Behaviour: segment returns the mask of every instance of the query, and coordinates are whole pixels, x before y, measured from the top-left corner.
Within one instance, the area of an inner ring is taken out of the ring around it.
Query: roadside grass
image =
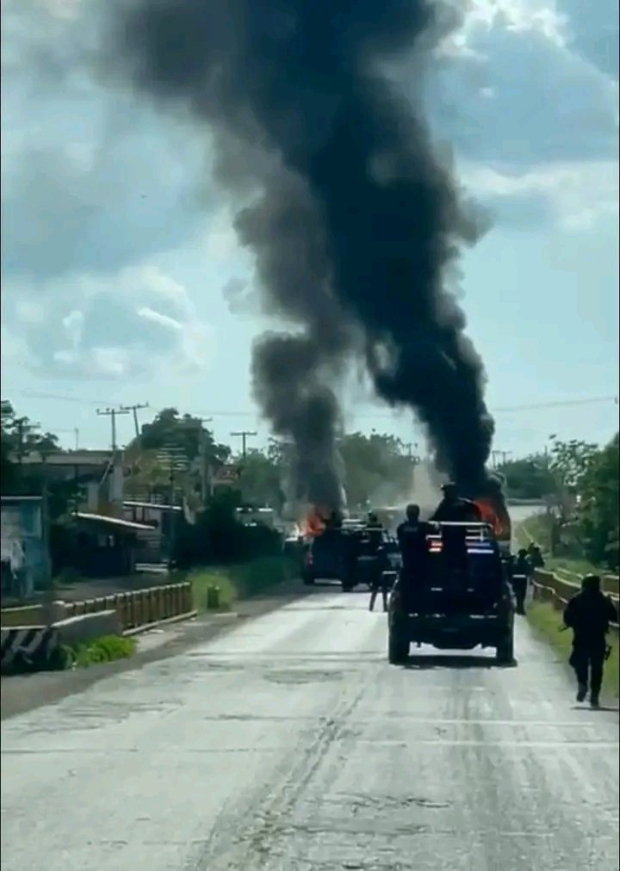
[[[568,630],[561,633],[562,615],[550,603],[542,602],[530,602],[527,611],[527,618],[535,633],[543,640],[550,644],[567,664],[570,656],[572,641],[572,633]],[[619,699],[619,642],[617,634],[611,632],[608,638],[612,648],[612,653],[605,665],[602,693],[606,698]]]
[[[96,639],[88,643],[74,646],[63,645],[60,649],[60,653],[58,665],[61,669],[86,668],[94,665],[129,658],[136,650],[136,639],[121,636],[111,635]]]
[[[532,540],[541,546],[545,559],[545,568],[553,572],[560,578],[568,582],[580,585],[582,577],[587,574],[592,573],[603,576],[612,575],[609,571],[582,558],[558,557],[550,557],[549,552],[549,545],[548,524],[544,515],[536,515],[516,525],[515,537],[518,547],[527,547]],[[604,586],[610,592],[617,592],[617,586],[608,581]]]
[[[299,568],[293,559],[279,555],[262,557],[247,562],[228,565],[198,568],[191,571],[187,579],[191,581],[194,599],[194,607],[199,611],[212,610],[229,611],[238,600],[252,597],[284,581],[293,579],[299,574]],[[210,598],[210,588],[219,588],[217,605]]]

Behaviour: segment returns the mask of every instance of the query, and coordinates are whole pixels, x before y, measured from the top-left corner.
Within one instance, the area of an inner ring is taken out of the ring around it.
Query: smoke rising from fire
[[[211,130],[218,155],[216,175],[236,197],[241,190],[250,203],[239,209],[236,225],[241,243],[252,249],[266,309],[291,322],[292,333],[264,335],[256,344],[253,367],[254,393],[275,433],[292,439],[296,449],[297,497],[318,503],[339,505],[336,438],[341,419],[335,389],[352,354],[362,355],[377,395],[391,405],[410,408],[427,427],[438,468],[469,488],[483,480],[494,427],[484,401],[484,369],[465,331],[465,317],[447,288],[463,245],[474,244],[480,231],[474,216],[462,201],[450,172],[435,155],[418,94],[407,100],[381,66],[409,56],[418,76],[439,34],[437,4],[420,0],[227,0],[129,0],[118,7],[114,57],[139,91],[185,112]]]

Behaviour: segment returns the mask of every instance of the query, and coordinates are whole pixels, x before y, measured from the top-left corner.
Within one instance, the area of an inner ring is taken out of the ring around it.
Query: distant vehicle
[[[257,508],[252,506],[244,506],[235,509],[236,517],[239,522],[246,526],[264,525],[273,528],[274,524],[275,513],[273,509],[264,507]]]
[[[302,574],[303,584],[312,585],[317,580],[336,580],[341,582],[343,589],[351,589],[350,579],[350,535],[339,529],[329,528],[312,538],[305,552]]]
[[[304,584],[310,585],[319,580],[335,580],[340,581],[343,591],[349,591],[361,584],[371,585],[374,571],[386,572],[386,580],[390,587],[396,579],[400,564],[400,553],[396,541],[386,533],[382,533],[381,556],[377,551],[372,552],[367,545],[365,538],[366,526],[358,521],[344,520],[340,529],[329,528],[311,540],[305,554],[302,576]]]
[[[393,665],[406,662],[411,644],[427,644],[439,649],[453,649],[470,650],[478,646],[495,648],[498,662],[512,663],[514,655],[514,606],[498,544],[489,526],[484,523],[439,523],[436,532],[427,536],[428,552],[426,577],[406,577],[402,573],[390,596],[388,616],[388,659]],[[462,556],[453,556],[444,545],[443,532],[448,527],[464,527],[465,551]]]

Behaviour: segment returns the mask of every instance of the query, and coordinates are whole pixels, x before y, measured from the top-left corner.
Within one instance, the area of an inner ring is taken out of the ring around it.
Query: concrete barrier
[[[122,630],[128,630],[170,619],[194,614],[192,587],[190,581],[178,584],[171,584],[75,602],[53,602],[54,622],[65,619],[111,611],[116,613]],[[47,624],[45,609],[50,606],[36,605],[20,608],[3,609],[1,613],[2,627],[7,628],[39,627]]]
[[[0,665],[2,672],[7,672],[12,670],[20,660],[31,663],[36,667],[45,667],[57,645],[57,638],[53,628],[41,626],[23,626],[19,627],[1,628]]]
[[[121,636],[122,630],[117,612],[113,610],[109,610],[64,619],[54,624],[53,629],[56,635],[57,643],[69,646],[76,646],[82,644],[88,644],[96,639],[112,635]]]
[[[1,624],[3,628],[15,627],[16,628],[33,626],[32,627],[40,626],[44,624],[43,615],[43,609],[41,605],[33,605],[35,606],[14,607],[2,609],[1,614]]]

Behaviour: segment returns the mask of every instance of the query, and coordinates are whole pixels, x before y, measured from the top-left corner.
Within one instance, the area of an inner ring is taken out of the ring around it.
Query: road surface
[[[549,649],[532,638],[526,625],[518,623],[517,668],[496,668],[490,653],[475,657],[426,651],[407,668],[387,666],[385,615],[366,611],[367,596],[319,589],[312,595],[179,655],[101,681],[82,693],[2,722],[2,871],[331,871],[335,869],[443,871],[616,871],[618,867],[618,712],[593,712],[574,703],[572,687]]]

